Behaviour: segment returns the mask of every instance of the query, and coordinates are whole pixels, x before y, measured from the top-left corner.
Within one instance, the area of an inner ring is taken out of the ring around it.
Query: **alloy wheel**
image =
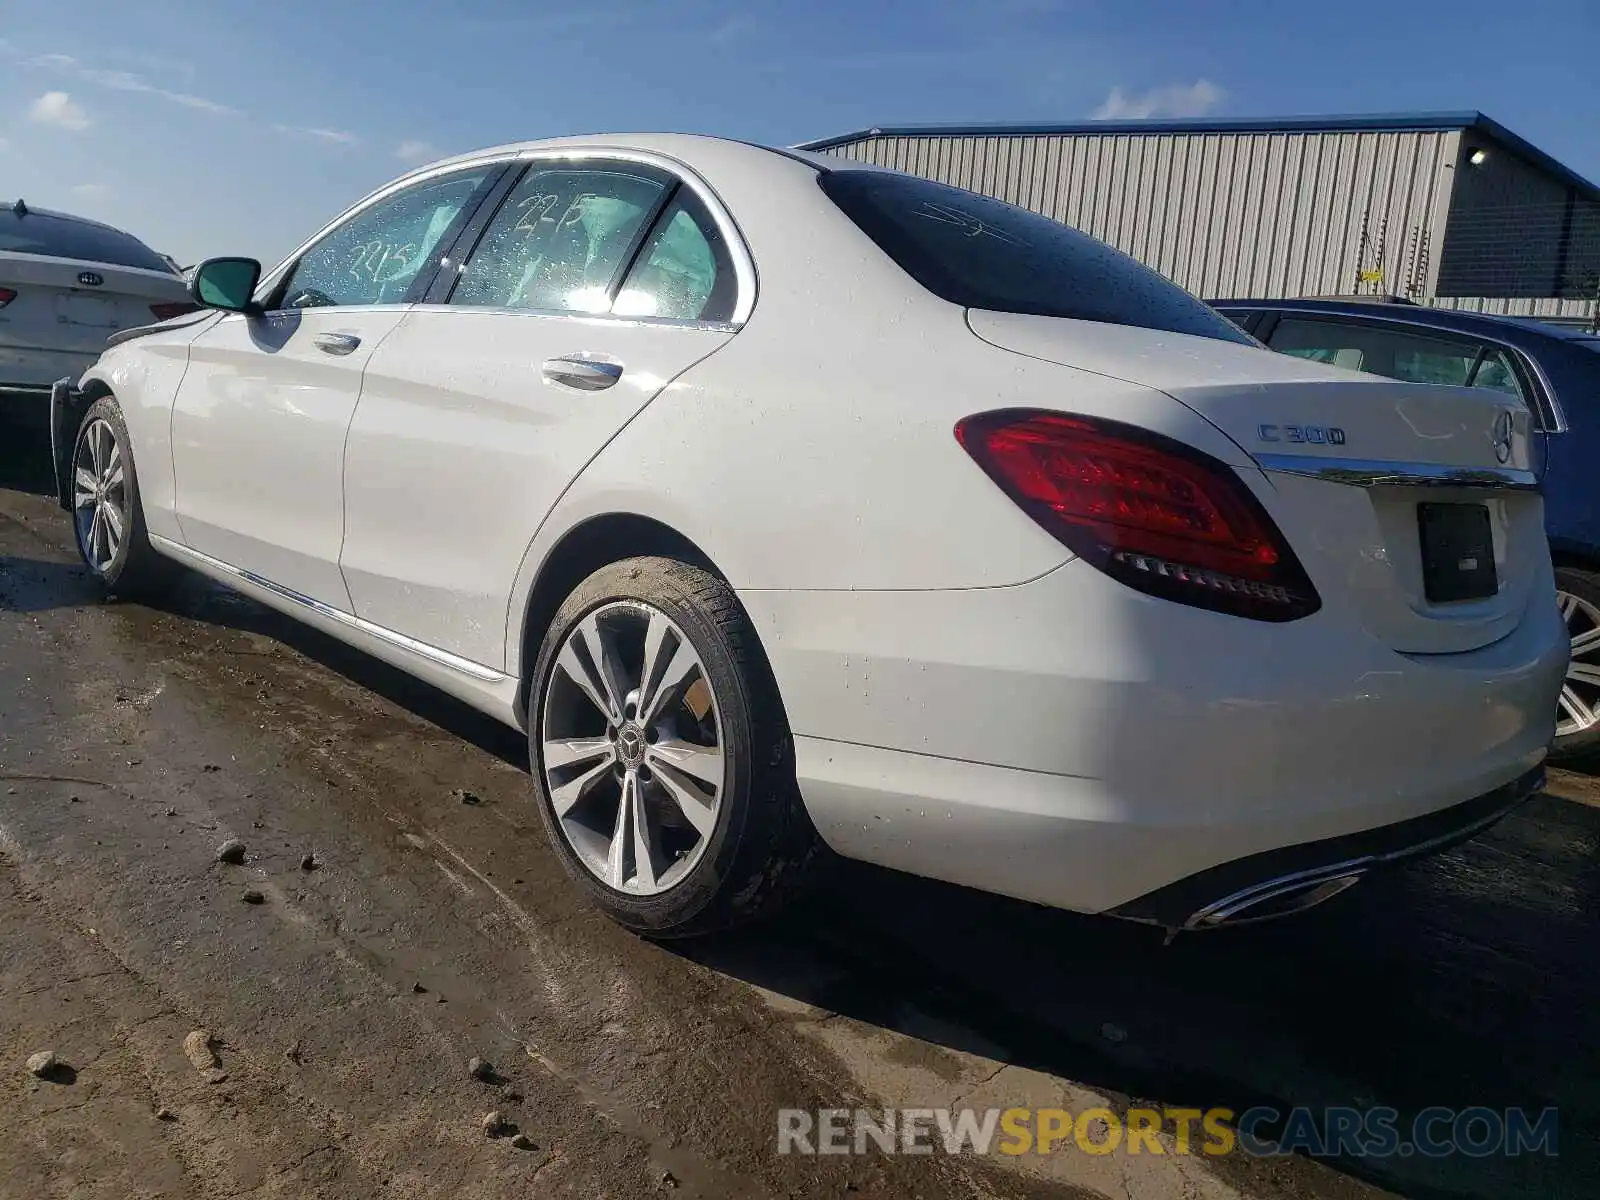
[[[85,559],[99,572],[105,573],[115,560],[127,529],[128,515],[125,467],[115,432],[105,419],[97,419],[88,425],[79,441],[74,461],[73,486],[75,523],[79,545]]]
[[[543,779],[562,836],[586,869],[607,887],[635,896],[659,895],[683,880],[701,858],[716,827],[726,782],[725,746],[720,712],[703,664],[683,630],[659,608],[632,600],[607,603],[585,614],[568,635],[551,668],[545,687],[540,734]]]
[[[1558,737],[1590,730],[1600,723],[1600,608],[1575,594],[1558,591],[1558,599],[1571,639],[1571,657],[1564,685],[1560,694],[1557,733]]]

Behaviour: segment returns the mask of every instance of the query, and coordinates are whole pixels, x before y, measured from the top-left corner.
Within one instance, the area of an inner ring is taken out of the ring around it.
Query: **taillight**
[[[150,309],[158,321],[164,321],[172,318],[199,310],[200,306],[191,302],[167,302],[150,304]]]
[[[956,439],[996,483],[1031,517],[1078,556],[1128,586],[1173,601],[1262,620],[1289,621],[1311,614],[1321,606],[1315,589],[1271,517],[1230,468],[1206,454],[1151,431],[1109,420],[1029,410],[1001,410],[968,417],[956,424]]]
[[[8,288],[0,287],[0,309],[2,309],[12,301],[17,296],[15,290]]]

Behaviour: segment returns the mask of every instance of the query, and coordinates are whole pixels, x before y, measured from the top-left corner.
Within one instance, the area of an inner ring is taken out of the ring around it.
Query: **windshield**
[[[1253,345],[1239,328],[1160,274],[1099,240],[1031,211],[946,185],[889,172],[842,170],[821,175],[821,188],[843,212],[924,288],[963,307],[1070,318],[1163,330]]]
[[[0,209],[0,250],[144,269],[171,275],[175,273],[170,263],[137,239],[118,230],[69,217],[37,212],[20,215],[8,209]]]

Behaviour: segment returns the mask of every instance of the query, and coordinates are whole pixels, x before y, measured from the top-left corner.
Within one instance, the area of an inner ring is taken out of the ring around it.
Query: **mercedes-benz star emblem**
[[[1513,438],[1513,423],[1511,410],[1502,410],[1496,417],[1491,432],[1491,439],[1497,460],[1501,464],[1507,463],[1511,455]]]
[[[642,733],[636,726],[630,724],[622,727],[617,736],[618,752],[625,765],[632,766],[637,765],[644,757],[645,739]]]

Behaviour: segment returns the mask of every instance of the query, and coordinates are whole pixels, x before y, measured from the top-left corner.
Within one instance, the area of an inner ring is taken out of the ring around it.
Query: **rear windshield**
[[[1237,327],[1160,274],[1097,239],[1038,214],[980,195],[938,183],[886,172],[843,170],[824,173],[819,182],[832,201],[918,283],[942,298],[965,307],[1113,323],[1253,344]]]
[[[137,268],[173,274],[172,265],[137,239],[118,230],[69,218],[36,212],[19,215],[8,209],[0,209],[0,250]]]

